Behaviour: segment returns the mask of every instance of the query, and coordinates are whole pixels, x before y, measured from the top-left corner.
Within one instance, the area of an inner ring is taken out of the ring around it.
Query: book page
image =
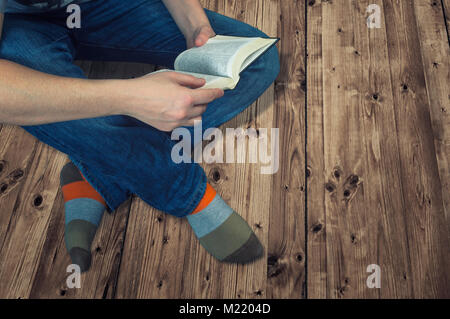
[[[233,61],[238,52],[253,42],[256,38],[246,38],[219,36],[210,39],[203,47],[193,48],[182,53],[178,56],[175,62],[175,70],[180,71],[191,72],[227,77],[233,77]]]
[[[277,41],[276,39],[265,39],[267,42],[267,44],[256,51],[247,57],[240,67],[240,72],[241,72],[245,69],[255,60],[268,49],[271,45]]]

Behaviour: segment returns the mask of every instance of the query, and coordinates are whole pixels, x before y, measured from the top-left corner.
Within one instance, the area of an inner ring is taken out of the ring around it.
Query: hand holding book
[[[276,38],[254,38],[227,36],[218,35],[209,39],[207,43],[200,47],[194,47],[183,52],[176,58],[174,66],[176,72],[189,74],[206,80],[206,85],[202,88],[218,88],[226,90],[234,89],[239,81],[241,72],[243,71],[280,39]],[[157,72],[169,71],[171,70],[161,70]]]

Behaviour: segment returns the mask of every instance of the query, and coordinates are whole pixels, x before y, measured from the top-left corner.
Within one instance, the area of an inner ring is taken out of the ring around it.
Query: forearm
[[[192,32],[202,26],[206,25],[210,25],[208,18],[198,0],[162,0],[163,2],[174,19],[177,25],[185,36],[189,36]]]
[[[91,80],[60,77],[38,72],[12,62],[0,59],[0,123],[6,123],[20,125],[33,125],[88,118],[118,114],[116,107],[117,101],[115,94],[114,80]]]

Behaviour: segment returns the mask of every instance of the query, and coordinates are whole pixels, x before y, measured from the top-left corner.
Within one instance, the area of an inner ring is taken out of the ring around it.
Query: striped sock
[[[207,184],[205,194],[196,209],[187,218],[189,223],[193,229],[201,244],[209,253],[219,260],[224,262],[244,264],[249,263],[263,256],[263,248],[260,242],[245,220],[228,206],[223,200],[209,184]]]
[[[65,243],[73,264],[78,264],[82,272],[87,271],[91,263],[91,244],[106,207],[105,201],[98,193],[85,179],[74,164],[70,162],[63,167],[60,176],[61,185],[65,204]]]

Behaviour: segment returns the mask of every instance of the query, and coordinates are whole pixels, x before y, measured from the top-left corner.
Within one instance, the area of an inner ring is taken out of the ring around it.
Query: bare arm
[[[68,78],[55,76],[39,72],[9,61],[0,59],[0,111],[0,122],[21,125],[29,125],[49,123],[69,120],[110,115],[115,113],[114,104],[111,100],[113,95],[107,81],[100,81]]]
[[[170,131],[177,127],[193,125],[195,120],[199,120],[206,109],[207,104],[223,95],[223,90],[215,89],[199,89],[206,81],[191,76],[173,72],[164,72],[127,80],[91,80],[62,77],[41,73],[9,61],[0,59],[0,122],[21,125],[32,125],[87,118],[120,114],[132,116],[158,129],[165,131]]]

